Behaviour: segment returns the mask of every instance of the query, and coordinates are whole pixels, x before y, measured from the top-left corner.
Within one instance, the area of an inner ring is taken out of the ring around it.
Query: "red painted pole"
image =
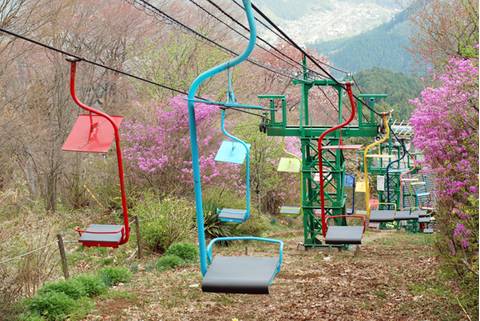
[[[118,168],[120,186],[121,194],[121,198],[123,217],[124,224],[125,230],[125,234],[122,233],[122,238],[120,244],[124,244],[128,241],[130,232],[127,203],[126,192],[124,177],[123,160],[121,151],[119,130],[118,127],[112,118],[107,114],[82,103],[78,98],[76,94],[75,88],[76,68],[76,61],[71,61],[70,78],[70,92],[71,96],[74,101],[80,108],[90,112],[90,118],[92,113],[103,117],[109,121],[113,128],[114,132],[116,148],[116,152]]]
[[[318,153],[319,161],[320,195],[321,211],[322,229],[322,233],[324,238],[326,236],[327,228],[326,222],[325,199],[324,179],[323,172],[323,164],[322,153],[323,145],[322,147],[323,140],[328,134],[336,130],[344,127],[351,123],[355,117],[356,111],[356,104],[353,95],[350,83],[346,83],[346,90],[351,104],[352,110],[350,117],[344,122],[340,124],[329,129],[322,133],[318,140]]]

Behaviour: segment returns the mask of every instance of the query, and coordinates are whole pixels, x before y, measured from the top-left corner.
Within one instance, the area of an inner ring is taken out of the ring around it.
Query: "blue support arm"
[[[211,240],[207,248],[207,254],[209,263],[213,260],[213,247],[215,243],[225,241],[257,241],[269,243],[275,243],[279,245],[279,261],[277,267],[277,273],[280,272],[280,268],[283,260],[283,249],[284,245],[283,241],[274,239],[260,237],[246,236],[241,236],[237,237],[221,237]]]
[[[246,161],[245,159],[246,165],[246,211],[245,220],[249,218],[250,214],[251,191],[250,186],[250,151],[249,147],[247,143],[227,132],[225,128],[225,116],[226,112],[225,109],[222,109],[221,114],[221,130],[224,135],[236,142],[240,143],[244,148],[246,152]]]
[[[199,248],[201,275],[205,275],[207,271],[207,258],[203,211],[200,167],[199,162],[199,153],[197,137],[197,132],[195,118],[195,104],[194,100],[202,83],[220,73],[228,69],[237,65],[246,60],[253,50],[256,42],[256,27],[251,2],[250,0],[242,0],[246,14],[250,31],[250,36],[248,45],[244,52],[240,55],[199,75],[193,82],[189,90],[188,99],[189,124],[191,145],[192,163],[196,209],[197,228]]]

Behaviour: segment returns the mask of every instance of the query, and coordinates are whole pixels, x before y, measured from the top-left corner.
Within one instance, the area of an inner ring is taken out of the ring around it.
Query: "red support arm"
[[[318,140],[318,149],[320,181],[320,195],[321,211],[322,229],[322,233],[325,238],[327,229],[326,221],[325,200],[325,196],[323,170],[323,161],[322,156],[323,146],[323,139],[330,133],[336,130],[344,127],[351,123],[355,117],[356,113],[356,104],[353,95],[350,83],[346,83],[346,89],[350,102],[352,109],[350,117],[344,122],[340,124],[329,129],[322,133]]]
[[[76,69],[76,65],[77,61],[71,59],[70,78],[70,93],[72,98],[77,105],[82,109],[100,116],[108,120],[112,126],[114,131],[118,169],[121,194],[121,198],[123,217],[124,224],[125,230],[125,235],[122,231],[122,239],[120,244],[124,244],[128,241],[130,232],[127,203],[126,192],[124,177],[123,160],[121,151],[119,129],[114,120],[107,114],[101,111],[95,109],[81,102],[78,98],[76,94],[75,87]]]

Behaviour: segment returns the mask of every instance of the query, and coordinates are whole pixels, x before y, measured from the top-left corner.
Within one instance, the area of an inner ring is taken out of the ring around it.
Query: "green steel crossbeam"
[[[267,124],[267,128],[266,132],[268,136],[276,136],[285,137],[289,136],[298,137],[314,137],[318,138],[321,134],[332,126],[302,126],[302,128],[299,126],[271,126]],[[378,133],[378,129],[377,125],[370,125],[362,127],[354,126],[347,127],[344,129],[342,129],[342,138],[363,137],[376,137]],[[327,136],[330,137],[334,137],[336,133],[332,133]]]

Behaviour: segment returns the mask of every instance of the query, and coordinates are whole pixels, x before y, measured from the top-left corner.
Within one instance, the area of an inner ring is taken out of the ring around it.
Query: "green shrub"
[[[218,220],[217,209],[226,207],[233,208],[240,208],[245,205],[241,202],[239,196],[229,191],[215,187],[216,188],[206,188],[203,199],[204,219],[204,229],[207,238],[211,239],[221,237],[226,237],[231,236],[231,231],[232,229],[230,225],[224,224]]]
[[[74,278],[74,279],[82,284],[85,291],[85,294],[90,297],[96,296],[106,292],[107,288],[105,284],[102,279],[98,276],[94,275],[84,274],[85,275],[80,275]]]
[[[45,319],[51,321],[58,321],[67,319],[70,314],[78,307],[76,301],[63,292],[45,292],[40,294],[38,294],[32,298],[27,300],[26,305],[28,310],[31,314],[32,318],[36,315],[42,316]]]
[[[120,283],[124,283],[130,281],[132,274],[127,268],[113,267],[107,267],[109,268],[104,268],[99,271],[99,275],[104,284],[108,286],[112,286],[116,285]]]
[[[268,218],[265,215],[257,213],[253,213],[248,220],[242,224],[237,225],[233,233],[240,236],[244,235],[251,236],[262,236],[265,232],[269,230],[270,226]]]
[[[194,234],[194,209],[191,203],[183,199],[167,198],[160,200],[159,197],[151,193],[146,193],[143,202],[139,202],[134,208],[132,213],[144,221],[141,225],[141,230],[143,239],[146,246],[152,250],[163,254],[171,244],[191,239]]]
[[[86,289],[82,283],[75,279],[71,279],[69,280],[65,280],[48,283],[45,284],[38,292],[40,295],[53,292],[59,293],[63,293],[73,299],[78,299],[81,297],[86,295]]]
[[[28,314],[23,314],[19,317],[19,321],[45,321],[46,319],[39,315],[40,314],[32,313],[26,313]]]
[[[83,297],[78,300],[77,300],[75,309],[70,313],[68,321],[69,320],[84,320],[85,318],[95,306],[93,300],[87,297]]]
[[[170,246],[166,252],[166,255],[174,255],[179,257],[185,261],[186,262],[195,262],[198,256],[198,251],[197,246],[191,243],[175,243]]]
[[[175,255],[166,255],[164,256],[163,256],[157,260],[156,267],[158,271],[164,271],[170,269],[172,269],[182,265],[186,262],[181,258]]]

